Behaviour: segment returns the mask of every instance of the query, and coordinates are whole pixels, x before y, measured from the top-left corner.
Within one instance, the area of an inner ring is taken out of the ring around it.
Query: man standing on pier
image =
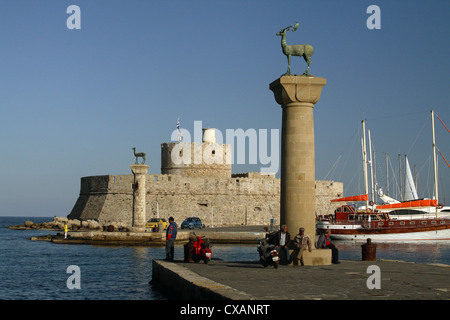
[[[174,218],[170,216],[169,221],[169,226],[167,227],[166,234],[166,256],[165,260],[168,261],[173,261],[174,259],[174,245],[177,234],[177,224],[174,222]]]

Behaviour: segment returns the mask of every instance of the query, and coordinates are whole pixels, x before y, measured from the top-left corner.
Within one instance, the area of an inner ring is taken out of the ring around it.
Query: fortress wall
[[[212,178],[194,178],[175,175],[149,175],[149,187],[147,195],[149,211],[146,216],[156,216],[156,202],[158,202],[159,217],[166,217],[173,216],[180,224],[185,217],[196,216],[200,217],[205,225],[212,225],[216,226],[223,225],[267,224],[271,218],[279,219],[279,179],[266,179],[230,178],[226,179]]]
[[[146,200],[146,218],[156,217],[158,211],[160,217],[167,218],[172,215],[179,225],[188,216],[199,216],[205,225],[223,226],[232,225],[253,225],[268,224],[270,219],[274,219],[275,224],[279,224],[280,206],[280,180],[270,175],[261,176],[258,172],[246,174],[237,174],[232,178],[223,178],[189,177],[177,175],[147,175],[146,187],[147,191]],[[84,220],[94,219],[104,224],[113,223],[131,224],[133,191],[132,189],[133,175],[109,175],[86,177],[81,179],[80,195],[68,218]],[[329,210],[329,200],[342,195],[343,183],[329,181],[316,181],[316,214],[324,214],[322,210]]]
[[[337,207],[333,205],[329,202],[333,199],[343,197],[343,182],[328,181],[320,180],[316,180],[316,188],[315,192],[316,200],[316,215],[325,215],[334,213],[335,207]]]
[[[133,175],[106,175],[104,176],[99,176],[85,177],[81,178],[80,195],[71,212],[68,216],[69,219],[75,219],[86,220],[93,219],[104,223],[113,222],[120,222],[131,221],[132,189]]]
[[[159,216],[164,217],[174,216],[179,223],[187,217],[194,216],[200,217],[205,225],[244,225],[267,224],[271,218],[278,220],[279,212],[279,179],[268,181],[261,179],[241,179],[189,178],[177,176],[154,175],[159,179],[159,183],[153,183],[147,194],[148,204],[151,209],[150,215],[156,216],[156,201],[158,201]]]

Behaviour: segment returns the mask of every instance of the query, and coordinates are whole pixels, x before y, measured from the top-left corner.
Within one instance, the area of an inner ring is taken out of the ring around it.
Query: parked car
[[[188,217],[183,221],[181,225],[181,229],[190,228],[188,229],[203,228],[204,226],[202,223],[200,218],[196,217]]]
[[[168,224],[166,220],[167,219],[161,218],[152,218],[147,222],[146,227],[147,228],[152,228],[159,227],[159,224],[162,223],[163,225],[163,230],[165,230],[166,229]]]

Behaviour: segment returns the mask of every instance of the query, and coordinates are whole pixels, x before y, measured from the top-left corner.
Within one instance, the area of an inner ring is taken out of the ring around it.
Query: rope
[[[332,171],[333,171],[334,174],[334,169],[335,169],[337,164],[341,158],[342,154],[341,153],[336,161],[330,169],[326,175],[323,179],[323,180],[327,180],[327,178]]]
[[[436,116],[447,130],[450,134],[450,130],[449,129],[440,118],[436,113]]]
[[[407,154],[410,154],[413,148],[417,142],[419,138],[424,130],[428,122],[428,119],[426,119],[422,128],[414,141],[409,150]]]
[[[450,165],[445,158],[439,149],[440,148],[437,148],[439,153],[440,153],[441,156],[444,160],[449,168],[450,168]]]

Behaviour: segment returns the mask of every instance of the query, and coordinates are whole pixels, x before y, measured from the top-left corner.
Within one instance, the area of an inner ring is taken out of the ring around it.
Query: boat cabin
[[[369,221],[369,217],[371,221],[384,221],[389,220],[389,214],[380,212],[370,212],[372,211],[366,212],[359,212],[354,205],[343,205],[335,209],[334,217],[332,216],[331,218],[337,221]]]

